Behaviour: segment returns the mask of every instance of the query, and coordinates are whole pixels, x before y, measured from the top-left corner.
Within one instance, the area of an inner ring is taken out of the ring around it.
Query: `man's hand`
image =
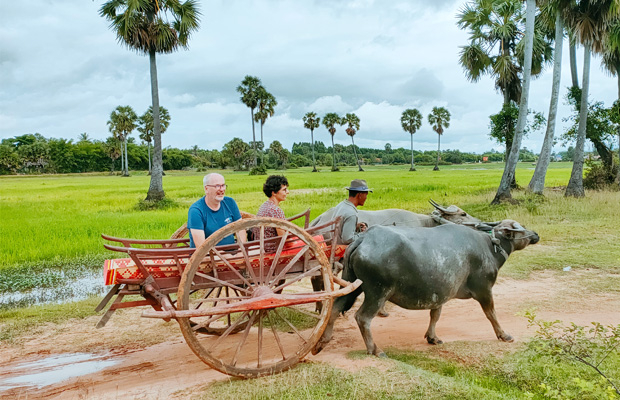
[[[368,228],[367,224],[363,222],[361,222],[356,225],[356,231],[359,232],[365,232]]]

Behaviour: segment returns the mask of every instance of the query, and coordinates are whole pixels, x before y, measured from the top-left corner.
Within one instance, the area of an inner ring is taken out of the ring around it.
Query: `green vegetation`
[[[4,321],[0,325],[0,342],[12,342],[21,335],[26,334],[33,334],[40,330],[43,325],[47,323],[57,323],[65,321],[69,319],[82,319],[96,314],[94,309],[101,299],[92,297],[87,300],[76,302],[60,304],[51,304],[5,310],[0,310],[0,321]]]
[[[538,399],[616,399],[615,394],[594,372],[576,363],[558,363],[551,356],[537,352],[537,341],[531,341],[512,354],[496,355],[488,351],[489,343],[474,344],[450,343],[423,352],[388,350],[388,359],[381,360],[354,352],[349,357],[370,359],[374,365],[355,372],[350,372],[323,364],[306,364],[279,375],[253,380],[230,380],[210,385],[199,399],[322,399],[326,398],[341,399]],[[608,362],[608,367],[616,377],[620,371],[620,360],[616,357]]]

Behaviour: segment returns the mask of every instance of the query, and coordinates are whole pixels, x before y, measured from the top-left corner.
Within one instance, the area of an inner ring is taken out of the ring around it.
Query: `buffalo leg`
[[[367,353],[373,355],[380,357],[386,357],[385,353],[376,345],[372,337],[371,329],[370,328],[372,319],[376,316],[378,312],[384,305],[386,301],[386,296],[382,296],[377,299],[365,293],[364,301],[362,305],[356,313],[355,318],[367,348]]]
[[[442,307],[437,308],[430,310],[430,322],[427,331],[424,336],[428,343],[434,345],[443,343],[443,341],[437,337],[435,330],[436,324],[438,321],[441,314]]]
[[[324,287],[323,282],[320,276],[312,276],[310,280],[313,288],[313,291],[317,292],[325,290],[324,289]],[[315,310],[319,313],[322,311],[322,302],[316,302]]]
[[[350,309],[355,302],[356,298],[362,293],[361,287],[349,294],[335,299],[332,309],[329,321],[320,339],[312,350],[312,354],[315,355],[319,353],[327,344],[332,339],[334,324],[340,313],[342,313]]]
[[[503,331],[497,319],[494,307],[494,303],[492,295],[489,293],[488,295],[480,296],[475,299],[480,303],[480,304],[486,316],[491,323],[498,339],[507,342],[513,342],[514,340],[512,336]]]

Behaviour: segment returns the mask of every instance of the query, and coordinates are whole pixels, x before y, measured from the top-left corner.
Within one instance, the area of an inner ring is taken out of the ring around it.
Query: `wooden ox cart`
[[[108,303],[113,302],[96,326],[103,327],[114,311],[121,308],[149,305],[153,308],[143,311],[142,316],[150,318],[176,319],[187,343],[195,354],[209,366],[226,374],[243,377],[256,377],[280,372],[290,368],[303,359],[319,340],[328,322],[334,298],[352,292],[362,281],[346,282],[332,274],[332,263],[344,253],[344,246],[337,246],[333,238],[338,237],[339,219],[308,229],[303,229],[288,221],[269,218],[256,218],[245,213],[244,218],[218,230],[196,249],[189,247],[189,239],[182,237],[187,231],[183,226],[168,240],[143,240],[125,239],[102,235],[105,240],[116,244],[104,244],[106,249],[127,254],[128,258],[107,261],[104,267],[106,283],[115,285],[97,307],[97,311],[104,309]],[[216,245],[224,238],[239,231],[252,229],[257,239],[244,244]],[[265,228],[277,228],[284,231],[283,236],[265,239]],[[310,278],[323,284],[323,291],[313,291]],[[291,219],[306,216],[305,228],[310,210]],[[337,291],[334,284],[342,286]]]

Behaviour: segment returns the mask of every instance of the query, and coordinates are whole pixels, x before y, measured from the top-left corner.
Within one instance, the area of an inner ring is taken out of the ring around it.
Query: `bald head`
[[[205,175],[203,179],[203,186],[205,186],[209,184],[215,179],[220,180],[224,180],[224,178],[221,174],[217,173],[212,173]],[[221,178],[219,179],[216,178]]]

